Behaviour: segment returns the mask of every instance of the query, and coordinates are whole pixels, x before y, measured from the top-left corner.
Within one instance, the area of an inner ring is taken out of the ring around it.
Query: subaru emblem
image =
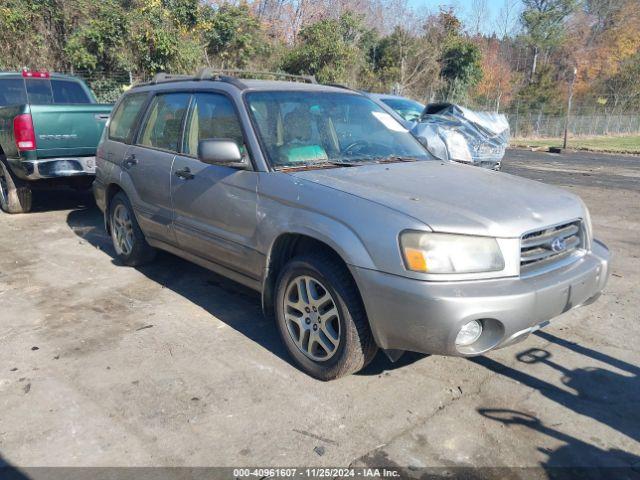
[[[564,238],[558,237],[551,242],[551,247],[552,251],[557,253],[562,251],[566,249],[566,242]]]

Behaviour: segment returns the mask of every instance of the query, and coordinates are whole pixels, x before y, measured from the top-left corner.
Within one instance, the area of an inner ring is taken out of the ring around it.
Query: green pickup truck
[[[113,105],[98,104],[91,90],[81,81],[75,77],[45,72],[25,71],[18,73],[0,72],[0,206],[6,213],[25,213],[31,210],[31,193],[33,185],[52,184],[68,185],[77,188],[89,188],[95,175],[95,159],[96,149]]]

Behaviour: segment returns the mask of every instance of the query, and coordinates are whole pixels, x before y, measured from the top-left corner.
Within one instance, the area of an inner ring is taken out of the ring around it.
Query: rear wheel
[[[0,207],[4,212],[12,214],[27,213],[31,210],[32,202],[32,194],[30,186],[24,181],[15,176],[4,159],[0,159]]]
[[[377,350],[357,288],[346,267],[328,255],[314,254],[294,258],[284,268],[277,281],[276,304],[276,320],[283,342],[299,367],[311,376],[323,380],[331,380],[362,370],[373,358]]]
[[[138,224],[129,201],[125,194],[121,192],[114,196],[110,204],[109,215],[109,220],[110,232],[114,248],[118,257],[125,265],[132,266],[137,266],[150,262],[155,256],[156,250],[148,244],[141,229]]]

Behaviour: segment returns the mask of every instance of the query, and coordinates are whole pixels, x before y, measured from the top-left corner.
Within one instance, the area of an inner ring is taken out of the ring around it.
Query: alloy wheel
[[[341,327],[339,314],[336,302],[327,288],[318,280],[310,276],[299,276],[292,279],[287,286],[284,298],[284,317],[287,330],[291,338],[301,352],[310,359],[318,362],[327,361],[337,352],[340,342]]]
[[[128,208],[124,204],[119,204],[115,207],[111,224],[112,232],[112,236],[115,248],[118,254],[127,256],[133,251],[134,243],[135,242],[131,215]]]

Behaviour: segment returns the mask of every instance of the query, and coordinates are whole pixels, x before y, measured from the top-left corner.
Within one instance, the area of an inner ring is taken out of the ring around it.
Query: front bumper
[[[496,171],[500,171],[501,169],[501,160],[480,160],[473,164],[475,165],[484,168]]]
[[[38,160],[14,160],[10,161],[10,165],[17,176],[24,180],[34,180],[81,176],[91,176],[95,175],[96,167],[95,156],[84,157],[54,158]]]
[[[352,270],[360,289],[375,339],[381,348],[392,350],[407,350],[431,354],[454,355],[475,355],[511,344],[524,338],[541,324],[569,310],[595,301],[606,284],[609,274],[610,252],[604,244],[594,240],[592,250],[568,266],[532,277],[460,282],[426,282],[356,267]],[[484,333],[477,342],[459,352],[455,345],[455,339],[461,327],[471,320],[483,320]]]

